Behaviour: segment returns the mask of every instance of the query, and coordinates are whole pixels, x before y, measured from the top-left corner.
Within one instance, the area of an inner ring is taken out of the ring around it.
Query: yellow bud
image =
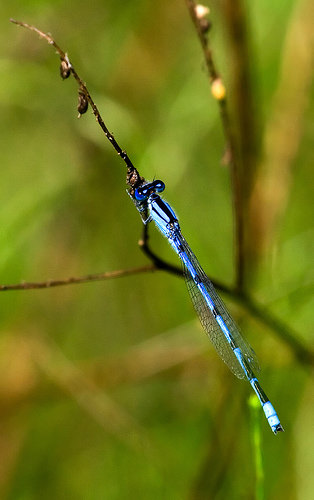
[[[222,100],[225,98],[226,94],[226,90],[224,85],[221,79],[219,78],[217,78],[212,82],[211,87],[211,91],[214,98],[218,100]]]

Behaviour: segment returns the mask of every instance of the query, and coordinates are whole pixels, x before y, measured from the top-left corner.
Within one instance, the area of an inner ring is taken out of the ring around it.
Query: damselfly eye
[[[155,191],[159,193],[163,191],[164,191],[165,187],[165,186],[164,182],[160,180],[157,180],[153,182],[154,187]]]
[[[147,187],[145,186],[146,187],[141,187],[136,189],[134,195],[136,200],[139,201],[143,201],[147,199],[149,194],[149,191]]]

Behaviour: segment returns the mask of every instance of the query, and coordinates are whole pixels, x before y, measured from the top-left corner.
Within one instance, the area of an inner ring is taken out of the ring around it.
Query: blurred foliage
[[[232,377],[203,334],[182,281],[164,273],[153,273],[82,285],[45,290],[1,293],[1,442],[0,498],[11,499],[198,499],[253,498],[263,490],[266,499],[311,499],[313,490],[313,388],[308,367],[301,366],[283,341],[228,300],[228,304],[258,354],[263,369],[261,381],[279,413],[286,432],[274,438],[262,415],[259,420],[263,487],[256,480],[256,425],[248,404],[250,387]],[[211,97],[201,51],[184,2],[119,1],[69,2],[41,0],[21,1],[1,2],[0,117],[1,157],[1,236],[0,255],[1,283],[54,279],[139,266],[146,262],[137,245],[142,222],[125,192],[125,169],[89,112],[77,121],[77,90],[74,80],[60,81],[58,59],[48,45],[33,34],[9,23],[10,16],[52,33],[85,81],[110,130],[146,179],[161,178],[167,183],[166,196],[180,216],[184,234],[211,277],[230,284],[233,280],[233,222],[229,169],[220,165],[225,144],[217,106]],[[275,236],[260,265],[253,291],[261,303],[290,326],[307,345],[313,344],[313,211],[313,151],[313,95],[309,86],[304,93],[304,111],[299,122],[290,114],[291,131],[301,138],[290,162],[288,194]],[[282,59],[287,35],[305,1],[282,1],[257,0],[249,5],[253,82],[260,133],[267,129],[281,77]],[[229,40],[218,0],[211,5],[211,43],[217,64],[227,83],[230,79]],[[165,243],[152,227],[152,247],[173,262],[177,260]],[[298,74],[300,59],[290,61],[291,75]]]

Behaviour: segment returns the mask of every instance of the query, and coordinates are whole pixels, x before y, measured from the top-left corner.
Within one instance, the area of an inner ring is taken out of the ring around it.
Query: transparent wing
[[[188,290],[193,304],[202,325],[218,353],[229,368],[238,378],[245,378],[246,375],[234,353],[232,348],[211,311],[203,295],[195,283],[187,266],[183,264],[185,277]],[[179,236],[179,244],[186,254],[191,265],[201,280],[209,296],[228,329],[236,347],[240,349],[245,360],[253,371],[259,371],[260,369],[256,354],[248,343],[243,337],[234,321],[228,312],[222,300],[218,295],[213,285],[201,267],[197,259],[181,234]]]

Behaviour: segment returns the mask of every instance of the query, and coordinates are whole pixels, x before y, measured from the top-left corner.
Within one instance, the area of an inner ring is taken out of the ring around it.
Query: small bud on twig
[[[70,65],[68,60],[64,59],[62,59],[60,65],[60,75],[62,79],[66,79],[70,76],[71,72],[71,65]]]
[[[211,91],[214,98],[220,101],[221,100],[223,100],[226,96],[226,89],[221,79],[222,78],[217,78],[212,82],[211,87]]]
[[[88,101],[85,92],[81,90],[79,90],[78,95],[78,104],[77,108],[79,113],[78,118],[87,111],[88,107]]]
[[[210,14],[210,9],[207,7],[200,4],[197,4],[194,9],[195,15],[202,33],[205,34],[207,33],[211,26],[211,24],[208,18],[206,17]]]

